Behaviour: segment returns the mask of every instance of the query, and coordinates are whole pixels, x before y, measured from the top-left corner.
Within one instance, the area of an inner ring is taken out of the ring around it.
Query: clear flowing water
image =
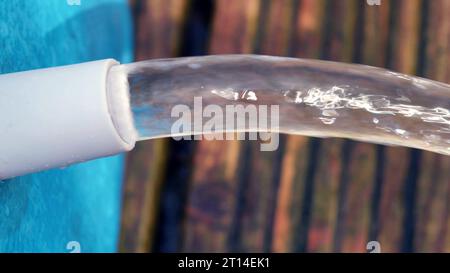
[[[174,121],[171,111],[175,105],[183,104],[193,108],[194,97],[202,97],[204,105],[215,104],[222,106],[239,104],[272,105],[279,105],[279,126],[275,130],[282,133],[322,137],[340,137],[369,142],[412,147],[450,155],[450,85],[369,66],[290,58],[250,55],[219,55],[211,56],[152,60],[122,65],[114,69],[114,73],[126,73],[128,80],[131,104],[135,124],[140,139],[167,137],[171,135],[171,127]],[[235,131],[256,131],[262,128],[254,128],[250,125]],[[200,134],[194,128],[187,134]]]

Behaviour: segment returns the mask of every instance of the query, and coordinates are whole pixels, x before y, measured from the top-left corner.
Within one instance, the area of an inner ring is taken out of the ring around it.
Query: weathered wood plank
[[[212,35],[210,43],[210,54],[252,53],[253,49],[253,44],[257,30],[257,23],[261,1],[257,0],[244,1],[234,0],[229,1],[216,1],[216,11],[213,24]]]
[[[120,244],[119,249],[123,252],[150,252],[154,243],[155,229],[157,224],[161,190],[166,171],[168,140],[152,140],[138,143],[133,151],[128,154],[127,163],[127,170],[124,185]],[[134,1],[130,4],[134,13],[136,38],[135,60],[143,60],[153,58],[175,56],[183,17],[186,6],[183,0]]]
[[[279,147],[274,151],[260,151],[260,141],[247,141],[242,144],[248,146],[249,156],[243,160],[252,161],[242,174],[241,179],[246,179],[245,184],[240,189],[244,194],[245,198],[240,217],[241,228],[240,233],[240,239],[236,250],[247,252],[269,252],[272,247],[274,218],[281,169],[281,159],[284,149],[284,136],[280,136]],[[264,24],[259,26],[260,37],[260,41],[258,53],[272,55],[286,55],[288,50],[292,23],[295,10],[293,9],[295,2],[291,0],[281,0],[265,2],[268,6],[264,7],[267,14]]]
[[[234,217],[238,198],[238,176],[237,178],[240,145],[239,141],[199,141],[197,147],[194,162],[193,178],[189,189],[183,248],[184,251],[206,252],[211,251],[215,252],[226,251],[233,247],[228,243],[236,225]],[[252,40],[256,33],[260,1],[256,0],[246,1],[230,0],[217,0],[215,4],[215,13],[210,43],[210,52],[215,54],[224,53],[248,53],[252,48]],[[231,23],[237,19],[240,23]]]
[[[288,136],[286,143],[286,150],[283,157],[282,162],[280,185],[278,193],[274,224],[273,239],[273,243],[272,252],[293,252],[299,240],[299,232],[306,233],[309,227],[304,228],[304,232],[299,226],[304,223],[305,217],[302,217],[303,204],[305,187],[306,171],[307,173],[309,148],[310,139],[303,137],[292,137]]]
[[[379,6],[374,6],[364,5],[364,29],[362,43],[362,58],[361,62],[365,64],[380,67],[386,67],[387,63],[386,64],[387,59],[389,39],[390,5],[391,0],[386,0]]]
[[[342,169],[347,165],[343,156],[350,152],[345,149],[349,148],[342,139],[325,139],[321,141],[322,147],[320,154],[315,181],[315,189],[311,228],[309,232],[308,246],[307,250],[313,252],[320,252],[341,251],[341,247],[343,239],[345,206],[345,197],[347,189],[343,190],[342,181],[346,181],[345,174]],[[323,55],[325,59],[337,61],[345,61],[350,62],[354,60],[355,39],[355,35],[357,31],[357,26],[356,22],[358,5],[357,1],[349,0],[344,1],[330,1],[326,2],[326,13],[324,17],[326,29],[326,34]]]
[[[188,2],[184,0],[153,0],[149,1],[139,1],[135,3],[136,45],[136,51],[135,55],[137,61],[153,58],[173,57],[177,55],[179,50],[178,45],[180,45],[182,27]]]
[[[386,66],[388,47],[390,3],[384,0],[381,6],[364,6],[364,29],[362,41],[362,51],[361,62],[368,65],[382,67]],[[370,211],[368,215],[369,219],[369,227],[367,241],[378,240],[380,227],[380,214],[381,200],[384,183],[384,172],[386,164],[384,160],[385,152],[385,147],[381,145],[376,145],[376,150],[374,171],[372,179],[373,183],[371,190],[371,195],[368,199],[370,203]]]
[[[415,250],[419,252],[429,252],[442,251],[445,247],[446,234],[448,230],[447,220],[450,216],[448,212],[450,200],[449,189],[450,178],[447,171],[450,167],[448,157],[424,151],[421,166],[421,173],[418,183],[417,210],[417,214],[415,238],[416,238]],[[424,40],[426,47],[424,65],[424,76],[433,79],[445,82],[450,80],[446,75],[449,68],[447,61],[448,56],[450,53],[449,41],[450,35],[450,18],[447,17],[450,10],[450,2],[444,0],[428,1],[427,13],[427,23]]]
[[[375,175],[375,145],[361,142],[349,141],[345,141],[342,147],[343,168],[339,184],[337,211],[337,219],[334,234],[334,241],[333,250],[336,252],[365,252],[369,227],[372,183]],[[362,51],[368,53],[360,42],[362,38],[367,36],[363,18],[364,12],[367,8],[373,8],[362,2],[349,2],[344,8],[349,10],[346,15],[348,18],[344,22],[344,33],[343,35],[346,46],[341,50],[342,54],[341,61],[350,62],[364,62]],[[353,13],[348,13],[353,9]]]
[[[276,252],[290,252],[295,251],[304,252],[307,245],[314,191],[315,159],[318,153],[319,140],[298,136],[287,136],[286,145],[286,149],[282,161],[280,186],[277,201],[277,205],[275,214],[272,251]],[[308,58],[319,58],[322,52],[323,34],[323,19],[325,12],[325,1],[321,0],[301,0],[298,5],[295,25],[293,25],[294,29],[290,30],[293,35],[289,49],[290,53],[297,57]]]
[[[155,231],[159,201],[159,195],[164,177],[167,149],[164,140],[156,140],[149,143],[137,143],[133,153],[129,155],[127,163],[127,170],[123,196],[123,203],[120,251],[127,252],[146,252],[150,251],[154,239],[153,235]]]
[[[408,168],[417,158],[410,149],[398,147],[387,147],[385,158],[385,178],[381,203],[380,217],[381,221],[379,241],[383,252],[396,252],[400,251],[405,240],[405,229],[404,229],[406,214],[405,201],[405,181],[411,181],[414,189],[414,174],[409,172]],[[396,71],[411,74],[415,74],[417,70],[420,36],[421,1],[415,0],[409,1],[402,0],[398,1],[391,1],[391,25],[390,42],[388,54],[388,67]]]
[[[301,0],[298,9],[298,13],[296,26],[293,39],[293,54],[300,58],[321,58],[323,54],[325,20],[324,19],[326,10],[325,7],[325,0]]]
[[[375,146],[370,144],[362,143],[354,143],[354,146],[348,168],[348,179],[349,181],[347,197],[345,226],[344,239],[342,243],[342,252],[365,252],[368,238],[369,223],[372,187],[373,179],[375,175]]]

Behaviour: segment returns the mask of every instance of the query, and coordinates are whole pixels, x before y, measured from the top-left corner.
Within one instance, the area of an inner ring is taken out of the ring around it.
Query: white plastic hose
[[[129,103],[129,96],[126,82],[120,82],[120,78],[107,82],[108,73],[118,62],[111,59],[66,66],[0,75],[0,180],[29,173],[57,167],[61,167],[74,163],[111,155],[131,150],[134,146],[136,140]]]

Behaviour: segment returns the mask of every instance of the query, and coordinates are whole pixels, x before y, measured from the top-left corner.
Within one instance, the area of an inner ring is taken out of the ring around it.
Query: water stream
[[[250,55],[219,55],[213,56],[152,60],[117,66],[111,72],[113,76],[118,73],[127,75],[130,92],[130,99],[135,125],[141,140],[171,136],[171,128],[175,120],[170,114],[174,107],[181,104],[193,107],[195,97],[201,97],[204,105],[215,104],[225,108],[226,105],[279,105],[279,126],[271,129],[281,133],[322,137],[340,137],[369,142],[412,147],[450,155],[450,85],[369,66],[290,58]],[[244,127],[236,128],[236,131],[259,131],[258,125],[250,122]],[[197,127],[185,134],[201,134]]]

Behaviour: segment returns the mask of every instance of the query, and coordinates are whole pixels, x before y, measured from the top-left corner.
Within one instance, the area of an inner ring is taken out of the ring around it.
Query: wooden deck
[[[258,143],[246,141],[176,141],[165,139],[138,143],[136,149],[128,156],[128,168],[124,190],[121,242],[121,251],[132,252],[226,252],[364,252],[368,241],[379,240],[382,252],[450,252],[450,157],[401,147],[387,147],[340,139],[320,139],[283,135],[280,140],[280,148],[273,152],[260,152]],[[369,64],[450,83],[450,1],[446,0],[382,0],[380,6],[368,6],[365,1],[355,0],[150,0],[146,1],[132,1],[136,33],[136,59],[230,53],[250,53],[313,58]]]

